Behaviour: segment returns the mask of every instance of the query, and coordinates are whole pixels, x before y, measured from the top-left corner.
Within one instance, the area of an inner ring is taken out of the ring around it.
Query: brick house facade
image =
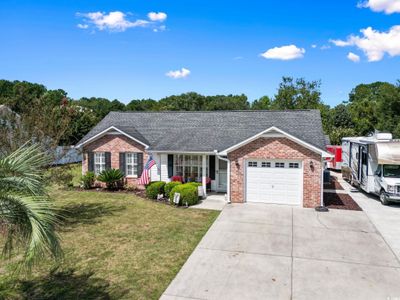
[[[88,170],[88,154],[91,152],[109,152],[111,155],[111,168],[118,169],[120,168],[120,158],[119,153],[127,152],[138,153],[143,153],[143,165],[147,160],[149,158],[144,146],[121,134],[117,135],[113,134],[114,135],[106,135],[88,144],[83,147],[82,171],[84,175]],[[133,177],[125,177],[125,183],[130,184],[136,184],[138,177],[131,176]]]
[[[82,172],[86,173],[96,161],[96,171],[102,170],[104,166],[103,156],[106,162],[106,168],[122,169],[125,174],[132,174],[132,170],[136,170],[137,175],[125,177],[125,183],[136,185],[145,164],[151,154],[155,163],[149,170],[149,181],[169,181],[176,175],[184,182],[195,181],[202,183],[203,195],[209,191],[226,193],[226,198],[235,203],[251,202],[274,203],[315,207],[321,205],[321,197],[323,186],[323,160],[333,156],[325,150],[327,141],[322,129],[322,125],[319,110],[300,110],[298,111],[224,111],[200,112],[111,112],[78,143],[77,147],[81,148],[83,153]],[[94,155],[102,151],[104,155]],[[140,167],[135,162],[140,162]]]
[[[321,174],[322,170],[321,161],[321,156],[314,152],[286,138],[259,138],[229,153],[228,157],[231,162],[231,173],[230,177],[231,183],[231,201],[235,203],[241,203],[245,202],[245,180],[244,176],[246,159],[282,159],[286,160],[293,159],[303,161],[303,207],[315,207],[320,205],[321,197]],[[312,167],[310,166],[312,161]]]

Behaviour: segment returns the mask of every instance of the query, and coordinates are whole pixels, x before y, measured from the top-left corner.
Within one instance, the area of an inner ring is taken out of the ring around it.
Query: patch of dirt
[[[340,184],[335,176],[331,176],[331,179],[329,183],[324,183],[324,189],[340,190],[344,190],[344,189]]]
[[[324,200],[324,205],[328,208],[341,209],[345,210],[349,210],[362,211],[362,210],[358,205],[352,198],[351,196],[346,194],[329,193],[325,193],[323,194]]]

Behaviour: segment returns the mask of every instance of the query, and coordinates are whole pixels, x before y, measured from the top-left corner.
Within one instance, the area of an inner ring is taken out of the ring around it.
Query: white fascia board
[[[162,150],[150,150],[148,151],[154,153],[171,154],[197,154],[202,155],[200,154],[211,155],[215,155],[215,153],[214,152],[210,152],[192,151],[180,151]]]
[[[281,134],[291,140],[297,143],[314,152],[319,153],[322,157],[326,158],[333,157],[333,155],[328,152],[318,148],[300,139],[295,137],[284,131],[278,128],[273,126],[243,141],[224,150],[218,153],[225,156],[230,152],[243,146],[255,140],[265,134],[272,131],[275,131]]]
[[[121,130],[113,126],[111,126],[99,133],[82,143],[76,146],[75,148],[80,148],[84,145],[88,143],[92,142],[97,139],[107,134],[108,131],[113,130],[114,130],[123,135],[129,138],[142,145],[147,149],[149,146],[141,141],[133,137]]]

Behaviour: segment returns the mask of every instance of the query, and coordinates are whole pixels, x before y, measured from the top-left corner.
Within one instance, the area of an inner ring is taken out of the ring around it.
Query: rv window
[[[365,165],[367,165],[368,157],[366,152],[363,152],[362,155],[362,163]]]
[[[383,176],[386,177],[396,178],[400,178],[400,165],[383,165]]]

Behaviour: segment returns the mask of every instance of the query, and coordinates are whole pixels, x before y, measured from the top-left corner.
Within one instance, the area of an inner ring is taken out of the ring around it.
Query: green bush
[[[166,198],[167,197],[170,195],[170,194],[173,188],[178,185],[181,185],[182,183],[178,181],[174,181],[167,183],[164,188]]]
[[[199,199],[198,194],[198,190],[197,186],[192,183],[185,183],[187,184],[178,185],[174,187],[170,193],[170,203],[173,204],[174,194],[176,193],[180,193],[180,201],[178,205],[189,205],[189,206],[197,204]]]
[[[164,187],[166,183],[163,181],[154,181],[156,182],[151,182],[146,188],[146,196],[152,199],[157,199],[157,195],[160,194],[164,194]]]
[[[90,171],[86,173],[87,174],[81,176],[81,183],[83,188],[86,189],[91,189],[93,187],[95,180],[95,173]]]
[[[186,184],[191,185],[192,185],[196,187],[201,186],[202,186],[202,183],[198,182],[190,182]]]
[[[124,176],[122,172],[118,169],[108,169],[103,171],[98,175],[97,180],[106,184],[106,188],[110,190],[114,190],[122,186],[122,180]]]

